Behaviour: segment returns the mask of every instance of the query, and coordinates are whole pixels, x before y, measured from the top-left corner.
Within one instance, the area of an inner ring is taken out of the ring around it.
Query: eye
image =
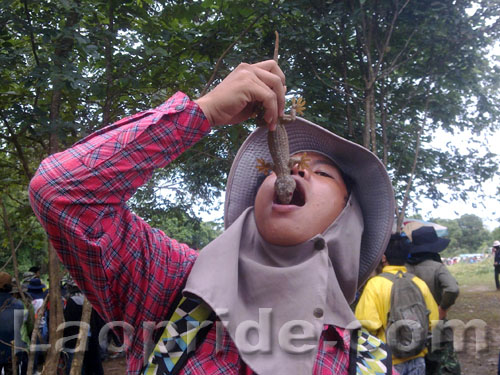
[[[315,171],[314,173],[320,176],[332,178],[333,180],[333,176],[330,174],[326,172],[319,170],[320,171]]]

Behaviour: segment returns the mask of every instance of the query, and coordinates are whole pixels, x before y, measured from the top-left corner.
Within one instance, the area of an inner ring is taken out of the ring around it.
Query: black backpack
[[[421,352],[425,347],[429,330],[429,313],[423,296],[419,288],[412,280],[415,276],[412,274],[399,271],[395,274],[389,273],[383,273],[379,275],[393,282],[391,291],[390,310],[388,316],[386,331],[386,337],[387,343],[394,356],[398,358],[406,358],[414,356]]]

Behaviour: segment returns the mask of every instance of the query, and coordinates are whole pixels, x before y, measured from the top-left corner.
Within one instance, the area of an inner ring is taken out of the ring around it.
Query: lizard
[[[261,172],[268,174],[270,171],[274,171],[277,177],[274,186],[279,204],[290,204],[296,187],[296,181],[290,176],[290,171],[294,166],[298,164],[300,169],[308,167],[308,158],[304,152],[300,158],[290,157],[288,137],[285,124],[295,121],[297,114],[302,115],[305,108],[305,101],[300,97],[297,99],[293,98],[291,112],[279,118],[275,131],[268,131],[267,135],[269,151],[273,160],[273,164],[268,163],[262,159],[257,159],[257,169]],[[279,33],[275,31],[276,38],[274,54],[274,59],[277,63],[278,61]],[[257,124],[260,126],[264,125],[263,120],[257,116]]]

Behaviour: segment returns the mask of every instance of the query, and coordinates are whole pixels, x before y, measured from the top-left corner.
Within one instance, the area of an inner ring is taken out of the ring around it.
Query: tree
[[[498,128],[499,102],[499,70],[487,58],[488,49],[499,36],[500,22],[497,17],[500,5],[492,0],[396,1],[261,0],[252,2],[211,0],[134,2],[78,0],[29,2],[13,0],[1,11],[0,52],[0,158],[3,199],[13,226],[15,244],[27,237],[18,251],[22,269],[29,258],[30,247],[36,247],[38,259],[45,259],[47,245],[42,244],[40,228],[29,214],[25,188],[41,159],[120,118],[160,104],[178,89],[194,97],[216,84],[240,61],[255,62],[272,56],[275,29],[281,34],[280,63],[286,75],[289,92],[302,94],[309,103],[305,117],[374,151],[387,167],[393,180],[400,221],[409,206],[426,196],[438,203],[443,197],[443,189],[451,189],[454,199],[464,199],[497,171],[497,158],[491,153],[460,152],[451,142],[449,151],[433,150],[428,144],[438,128],[452,133],[466,128],[475,133]],[[222,128],[209,135],[165,169],[157,172],[149,184],[141,189],[132,202],[134,210],[155,224],[197,246],[205,243],[212,234],[195,238],[194,234],[204,230],[191,207],[201,200],[209,203],[220,197],[234,155],[254,125],[250,123]],[[2,246],[0,260],[8,261],[7,246]]]
[[[432,221],[448,227],[448,238],[451,240],[449,246],[443,251],[442,255],[448,257],[464,253],[481,253],[491,246],[491,236],[489,232],[484,226],[482,220],[478,216],[470,214],[466,214],[457,219],[432,219]]]
[[[498,240],[499,242],[500,240],[500,227],[496,227],[491,233],[491,237],[490,235],[492,241]],[[491,244],[490,245],[491,247]]]

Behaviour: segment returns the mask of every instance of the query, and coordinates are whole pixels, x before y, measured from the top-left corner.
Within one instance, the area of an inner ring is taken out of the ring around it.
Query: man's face
[[[273,173],[266,178],[259,189],[255,201],[255,218],[260,235],[268,242],[276,245],[287,246],[299,244],[324,231],[338,216],[345,206],[348,197],[348,193],[340,171],[326,156],[309,151],[306,156],[310,159],[309,167],[304,170],[299,170],[296,164],[291,172],[297,186],[290,204],[286,205],[279,204],[275,194],[274,185],[277,176]]]

